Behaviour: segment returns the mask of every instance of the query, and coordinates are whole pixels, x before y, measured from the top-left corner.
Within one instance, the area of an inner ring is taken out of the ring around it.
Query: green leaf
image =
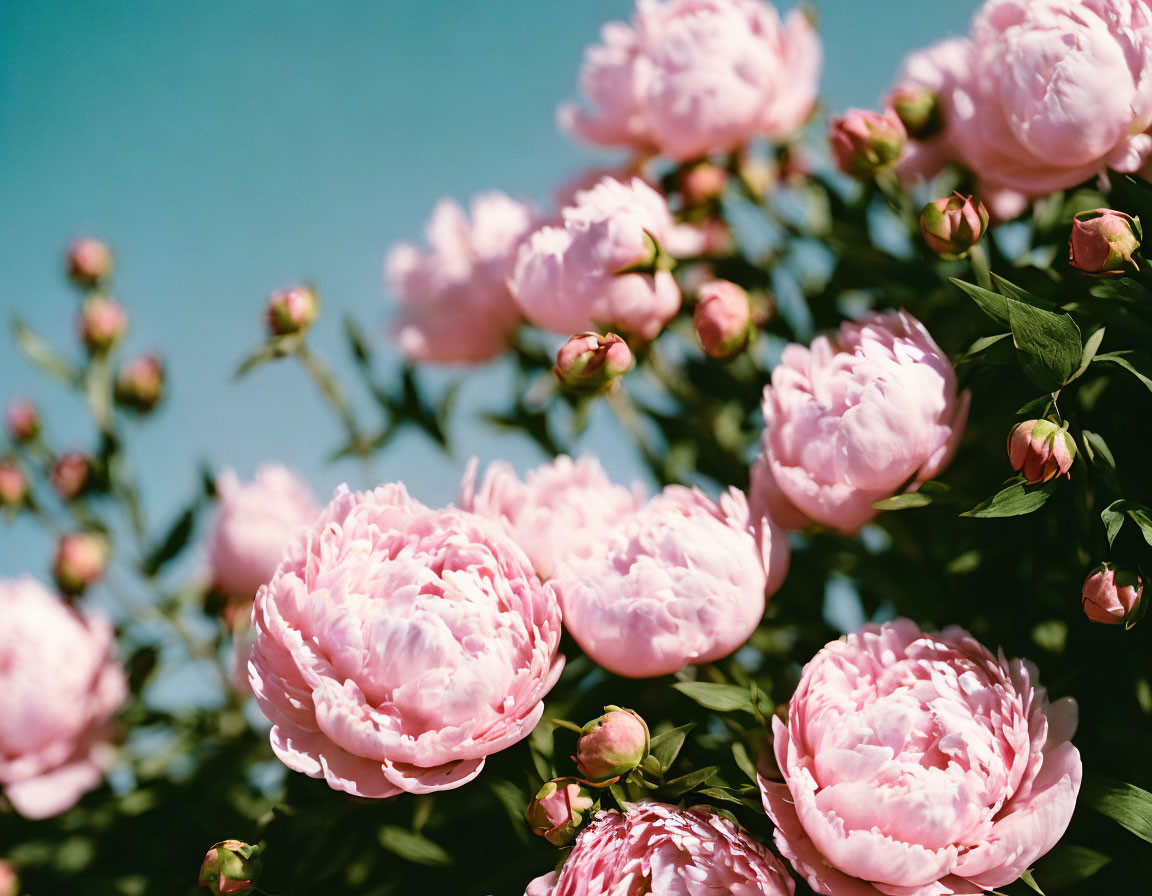
[[[28,327],[19,318],[13,317],[12,329],[16,345],[29,361],[49,376],[67,385],[75,387],[81,383],[82,375],[79,367],[67,359],[45,340]]]
[[[705,708],[720,712],[744,711],[754,715],[758,714],[757,708],[749,688],[735,685],[701,682],[679,682],[672,685],[674,689],[684,694]]]
[[[1090,335],[1086,341],[1083,348],[1083,353],[1077,368],[1069,378],[1067,382],[1071,382],[1078,378],[1085,373],[1096,354],[1102,341],[1106,329],[1102,327]]]
[[[1039,509],[1048,499],[1055,490],[1058,481],[1054,480],[1038,487],[1028,487],[1022,482],[1015,483],[1002,490],[994,496],[982,502],[972,509],[961,514],[963,517],[986,518],[997,518],[1024,515]]]
[[[992,291],[952,277],[951,282],[967,293],[988,316],[998,323],[1005,325],[1009,325],[1009,317],[1006,297]]]
[[[1143,382],[1146,387],[1152,390],[1152,356],[1140,351],[1125,350],[1098,355],[1093,359],[1097,362],[1115,363],[1131,373]]]
[[[187,545],[193,530],[200,503],[198,499],[180,514],[170,527],[163,540],[151,550],[141,563],[141,570],[147,576],[154,576],[167,563],[178,555]]]
[[[1038,863],[1035,873],[1051,888],[1064,888],[1080,882],[1092,876],[1111,861],[1111,857],[1090,848],[1068,844],[1057,846]]]
[[[1152,546],[1152,512],[1144,505],[1124,499],[1113,502],[1101,512],[1101,518],[1105,525],[1108,537],[1110,547],[1123,524],[1125,518],[1131,519],[1139,527],[1146,542]]]
[[[1054,310],[1057,306],[1049,300],[1027,291],[993,272],[992,278],[999,292],[1004,296],[1034,307],[1047,310]]]
[[[1082,434],[1085,447],[1085,452],[1091,462],[1096,463],[1099,459],[1115,470],[1116,464],[1114,458],[1103,438],[1097,433],[1083,429]]]
[[[958,360],[957,364],[971,361],[993,346],[1001,342],[1012,334],[1008,333],[1001,333],[993,336],[982,337],[974,341],[962,357]],[[1007,363],[1011,363],[1011,356],[1010,354]],[[995,359],[994,363],[999,361],[999,359]]]
[[[663,798],[669,801],[678,800],[681,796],[711,779],[720,770],[715,765],[703,768],[697,769],[685,775],[667,782],[659,788],[659,792]]]
[[[1084,797],[1088,805],[1146,841],[1152,843],[1152,793],[1130,784],[1104,779],[1097,779],[1086,785]]]
[[[1051,392],[1067,382],[1080,363],[1083,353],[1080,330],[1071,317],[1065,314],[1055,314],[1007,297],[1009,321],[1021,366],[1028,378],[1041,389]]]
[[[452,856],[440,846],[426,837],[396,825],[384,825],[378,831],[378,841],[383,848],[406,860],[417,864],[429,866],[444,866],[452,864]]]
[[[671,767],[682,747],[688,733],[695,727],[695,723],[690,723],[659,734],[651,738],[648,758],[644,761],[646,766],[651,766],[656,774],[663,774]]]
[[[698,790],[697,794],[714,801],[725,802],[743,806],[747,804],[747,801],[723,788],[717,787],[708,787]]]
[[[1031,871],[1027,869],[1021,873],[1020,879],[1033,890],[1043,896],[1045,896],[1044,892],[1036,882]]]
[[[732,746],[732,753],[737,766],[753,783],[758,783],[758,776],[755,764],[750,757],[744,744],[736,740]]]
[[[872,505],[872,509],[885,511],[890,510],[901,510],[926,506],[932,503],[932,497],[919,491],[898,495],[876,502]]]
[[[1125,519],[1124,506],[1127,502],[1123,500],[1119,500],[1112,503],[1101,512],[1101,518],[1105,526],[1109,545],[1111,547],[1117,534],[1122,526]]]
[[[1049,411],[1053,404],[1053,395],[1045,395],[1028,402],[1016,411],[1016,416],[1028,418],[1037,418],[1047,416]]]

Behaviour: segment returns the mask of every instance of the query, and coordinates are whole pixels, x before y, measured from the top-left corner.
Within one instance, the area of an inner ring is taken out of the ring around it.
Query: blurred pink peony
[[[524,896],[629,896],[643,893],[652,896],[690,896],[727,893],[766,896],[791,896],[795,886],[772,852],[743,833],[718,813],[706,807],[683,809],[659,802],[643,802],[632,805],[626,813],[602,812],[579,836],[560,870],[531,881]]]
[[[540,578],[546,580],[553,578],[568,565],[586,560],[598,552],[611,528],[619,519],[636,511],[643,505],[643,497],[638,488],[628,489],[612,482],[594,457],[584,457],[577,460],[561,455],[549,464],[540,466],[521,479],[509,463],[499,462],[490,465],[482,481],[478,482],[478,463],[475,458],[469,462],[463,478],[457,503],[463,509],[501,522],[527,555]]]
[[[742,646],[760,622],[768,594],[776,591],[788,570],[789,546],[783,532],[767,519],[762,530],[751,520],[744,494],[733,489],[717,503],[699,491],[671,485],[637,512],[620,520],[596,551],[580,562],[574,562],[555,580],[566,627],[584,651],[606,669],[627,677],[642,678],[674,673],[688,665],[708,663],[726,656]]]
[[[759,0],[638,0],[633,26],[610,22],[602,31],[602,44],[588,47],[579,79],[590,110],[566,103],[557,114],[562,129],[579,138],[602,145],[627,147],[641,153],[657,152],[682,162],[712,153],[732,152],[757,137],[780,139],[798,130],[810,113],[816,98],[821,61],[820,43],[808,20],[795,9],[783,22],[773,6]]]
[[[109,545],[103,536],[94,532],[85,532],[64,533],[58,540],[52,567],[54,580],[61,591],[69,595],[78,595],[104,577],[109,557]]]
[[[289,543],[298,530],[311,524],[319,514],[320,509],[308,485],[284,465],[272,462],[261,465],[251,482],[242,483],[233,471],[225,470],[218,476],[216,485],[219,502],[217,515],[206,542],[207,561],[213,587],[223,595],[244,600],[251,600],[259,588],[271,579]]]
[[[111,760],[112,718],[127,694],[125,674],[117,658],[112,626],[102,617],[93,614],[82,616],[30,577],[0,581],[0,707],[0,783],[9,802],[24,817],[37,819],[55,816],[71,808],[84,793],[98,786]]]
[[[487,756],[526,738],[543,714],[542,699],[558,678],[564,661],[557,653],[561,630],[560,609],[550,585],[540,584],[523,551],[491,521],[456,509],[432,510],[410,499],[402,485],[389,485],[353,494],[342,486],[312,527],[297,534],[271,582],[258,591],[252,616],[258,634],[249,665],[250,685],[265,714],[273,723],[270,744],[285,765],[354,795],[377,798],[455,788],[477,776]]]
[[[773,718],[775,757],[785,783],[759,780],[766,809],[776,826],[776,846],[816,891],[834,896],[929,896],[975,894],[1012,882],[1060,839],[1070,820],[1083,774],[1079,753],[1069,741],[1077,725],[1077,705],[1070,697],[1050,703],[1031,663],[994,656],[963,629],[953,626],[938,634],[925,634],[909,619],[873,626],[827,645],[808,663],[789,706],[787,725]]]
[[[0,859],[0,896],[18,896],[19,890],[19,883],[17,875],[10,865]]]
[[[385,262],[386,281],[398,304],[399,316],[395,332],[399,347],[409,362],[479,363],[497,356],[509,345],[520,322],[520,312],[510,295],[505,281],[512,270],[518,246],[531,229],[534,217],[526,206],[495,190],[472,199],[470,222],[463,208],[451,198],[439,201],[426,227],[427,248],[403,242],[390,249]]]
[[[780,525],[801,529],[805,518],[850,534],[858,530],[876,515],[872,503],[916,487],[939,473],[950,462],[963,431],[969,407],[970,393],[958,394],[953,366],[919,321],[906,312],[870,315],[856,323],[844,323],[835,336],[820,336],[808,347],[788,345],[764,392],[763,411],[766,425],[760,456],[753,468],[753,506],[766,509]]]

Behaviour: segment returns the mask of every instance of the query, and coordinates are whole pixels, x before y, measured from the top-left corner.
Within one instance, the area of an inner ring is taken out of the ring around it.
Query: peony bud
[[[582,825],[588,820],[595,801],[591,791],[573,778],[558,778],[544,784],[527,808],[526,818],[533,832],[555,846],[563,846],[572,840]]]
[[[609,705],[605,714],[585,725],[577,744],[576,764],[580,774],[590,781],[596,783],[608,783],[638,767],[647,756],[650,741],[648,728],[642,718],[633,711]]]
[[[683,170],[680,176],[680,190],[686,204],[690,206],[700,205],[720,199],[726,190],[728,179],[728,173],[724,168],[707,161],[701,161]]]
[[[898,87],[889,95],[888,104],[900,120],[911,138],[922,140],[934,136],[942,127],[942,117],[937,94],[922,87]]]
[[[8,461],[0,461],[0,508],[13,508],[22,505],[27,495],[27,481],[22,471],[15,463]]]
[[[162,399],[165,379],[163,363],[156,356],[146,355],[134,359],[122,367],[118,374],[115,387],[115,395],[117,402],[130,407],[141,413],[145,413],[153,409]]]
[[[269,297],[266,313],[267,326],[270,333],[275,336],[295,334],[307,331],[314,322],[318,314],[319,306],[317,296],[311,288],[304,286],[298,286],[288,289],[276,291]]]
[[[123,307],[113,299],[107,296],[97,294],[91,296],[83,302],[78,320],[78,331],[81,340],[88,350],[94,353],[108,350],[121,338],[127,327],[127,315]]]
[[[262,868],[258,856],[263,848],[235,840],[226,840],[214,845],[205,856],[199,874],[199,886],[206,887],[214,894],[233,894],[251,892]]]
[[[1070,476],[1070,470],[1076,451],[1074,440],[1064,428],[1048,420],[1028,420],[1013,427],[1009,434],[1008,445],[1009,458],[1014,469],[1022,473],[1029,484],[1045,483],[1059,475]]]
[[[108,278],[112,270],[114,262],[112,253],[106,244],[98,240],[90,238],[81,238],[72,242],[67,253],[68,276],[78,285],[85,287],[94,286],[99,282]]]
[[[620,337],[612,333],[602,336],[593,332],[586,332],[570,338],[558,353],[554,372],[565,386],[582,389],[604,389],[618,377],[630,369],[633,363],[632,354],[626,342]]]
[[[75,595],[82,593],[87,587],[103,578],[108,556],[108,547],[103,538],[93,533],[68,533],[59,540],[53,566],[53,574],[58,587],[66,594]]]
[[[925,206],[920,217],[920,227],[925,242],[930,250],[943,258],[952,259],[964,257],[982,238],[989,224],[989,215],[985,206],[974,198],[955,192],[952,196],[939,199]]]
[[[14,441],[20,443],[30,442],[39,435],[41,428],[40,416],[37,406],[29,401],[22,399],[13,399],[7,406],[5,418],[6,428]]]
[[[1092,571],[1084,583],[1082,591],[1082,600],[1084,612],[1091,621],[1106,624],[1134,623],[1140,614],[1143,586],[1141,577],[1133,572],[1116,568],[1112,563],[1103,563]]]
[[[0,896],[18,896],[19,890],[19,881],[17,876],[13,869],[5,862],[0,859]]]
[[[1118,277],[1139,271],[1139,262],[1131,256],[1141,247],[1142,230],[1139,219],[1121,212],[1107,209],[1098,209],[1079,213],[1074,216],[1069,245],[1070,266],[1094,276],[1101,277]]]
[[[87,457],[79,452],[70,452],[60,456],[55,462],[51,474],[52,487],[60,499],[65,502],[71,501],[77,497],[88,483],[91,471],[91,466]]]
[[[698,302],[694,311],[693,320],[699,342],[705,353],[714,358],[722,359],[731,358],[745,349],[751,334],[751,310],[748,295],[742,288],[733,283],[723,280],[713,280],[702,285],[698,292]]]
[[[833,119],[830,124],[830,145],[839,168],[845,173],[857,177],[870,177],[893,164],[900,155],[907,140],[905,129],[897,115],[890,109],[882,113],[867,110],[851,109],[841,118]]]

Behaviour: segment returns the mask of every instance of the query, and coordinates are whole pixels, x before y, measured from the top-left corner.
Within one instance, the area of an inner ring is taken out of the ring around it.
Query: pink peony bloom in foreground
[[[378,798],[455,788],[477,776],[487,756],[526,738],[541,717],[544,697],[558,678],[564,660],[556,654],[561,632],[560,610],[550,585],[540,583],[522,550],[492,522],[458,509],[432,510],[411,499],[401,485],[389,485],[354,494],[342,486],[311,528],[297,534],[271,582],[258,591],[253,612],[256,640],[249,666],[249,680],[259,704],[273,724],[270,737],[273,750],[287,766],[353,795]]]
[[[631,516],[622,519],[590,558],[567,568],[555,582],[567,629],[584,651],[606,669],[627,677],[642,678],[674,673],[688,665],[708,663],[728,655],[742,646],[761,621],[767,596],[782,583],[789,563],[789,544],[783,532],[769,520],[753,521],[743,493],[732,489],[718,504],[697,490],[672,485]]]
[[[250,600],[261,586],[271,579],[293,535],[300,529],[311,524],[319,513],[320,509],[308,485],[289,469],[278,463],[266,463],[258,469],[252,481],[243,484],[232,470],[222,471],[216,482],[219,504],[217,515],[207,539],[207,560],[214,589],[229,597]]]
[[[703,896],[707,894],[737,894],[743,896],[792,896],[794,883],[768,848],[758,844],[717,813],[703,806],[685,810],[659,802],[641,802],[630,807],[626,813],[603,812],[580,833],[562,868],[530,882],[524,896],[592,896],[646,894],[653,896]]]
[[[816,98],[821,62],[820,42],[807,19],[796,9],[782,22],[774,7],[759,0],[638,0],[634,24],[610,23],[602,30],[602,43],[588,47],[579,79],[589,109],[566,103],[557,113],[561,128],[578,138],[602,145],[627,147],[641,153],[657,152],[681,162],[709,154],[734,151],[758,136],[777,140],[798,130],[810,113]]]
[[[1079,752],[1069,741],[1077,725],[1077,705],[1070,697],[1050,703],[1031,663],[993,655],[964,630],[953,626],[938,634],[924,633],[909,619],[873,626],[825,646],[807,665],[789,707],[787,724],[773,719],[775,759],[785,782],[760,781],[765,808],[776,825],[776,846],[817,892],[834,896],[931,896],[975,894],[1012,882],[1060,839],[1072,816],[1082,774]]]
[[[66,812],[86,793],[98,786],[111,760],[112,717],[127,696],[126,678],[117,657],[112,627],[105,619],[94,614],[83,616],[35,581],[27,577],[0,581],[0,734],[0,781],[6,798],[21,815],[37,820]]]
[[[763,394],[765,427],[760,458],[753,467],[753,506],[766,509],[780,525],[801,529],[806,518],[849,534],[858,530],[876,515],[872,503],[917,487],[943,470],[952,458],[966,423],[970,394],[958,394],[953,366],[919,321],[906,312],[870,315],[856,323],[844,323],[836,335],[817,337],[810,346],[788,345]]]
[[[386,257],[385,272],[387,283],[398,304],[399,318],[394,331],[399,347],[409,362],[478,363],[494,358],[508,347],[521,321],[520,312],[508,292],[506,281],[516,258],[516,250],[533,225],[533,214],[525,205],[495,190],[475,197],[471,204],[471,221],[458,203],[446,198],[437,205],[426,227],[427,246],[423,248],[404,242],[393,247]]]

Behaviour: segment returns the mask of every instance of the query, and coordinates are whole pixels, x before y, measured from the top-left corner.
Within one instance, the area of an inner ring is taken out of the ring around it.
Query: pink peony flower
[[[510,343],[520,322],[520,312],[509,294],[506,281],[514,263],[518,246],[532,227],[533,215],[526,206],[495,190],[472,199],[470,222],[463,208],[452,199],[440,200],[426,227],[427,248],[404,243],[392,247],[384,264],[387,283],[398,304],[399,318],[395,332],[399,347],[409,362],[480,363],[500,354]]]
[[[742,646],[760,622],[768,593],[774,593],[783,580],[789,561],[789,545],[782,531],[767,519],[759,530],[750,516],[744,494],[733,489],[718,504],[699,491],[672,485],[638,511],[620,521],[595,553],[579,563],[572,563],[555,582],[567,629],[584,651],[604,668],[626,677],[643,678],[673,673],[690,664],[701,664],[720,659]]]
[[[298,530],[311,524],[319,514],[320,509],[308,485],[289,469],[278,463],[266,463],[258,469],[252,481],[243,484],[232,470],[225,470],[218,476],[216,484],[220,507],[206,543],[207,561],[214,589],[229,597],[250,601],[261,586],[271,579],[292,537]]]
[[[916,487],[939,473],[950,462],[966,423],[970,394],[957,395],[956,377],[950,362],[919,321],[906,312],[870,315],[857,323],[844,323],[835,336],[820,336],[808,347],[788,345],[764,392],[763,409],[766,427],[762,442],[762,458],[753,468],[753,505],[766,508],[782,526],[801,528],[805,518],[851,534],[875,517],[872,503]]]
[[[530,882],[524,896],[601,896],[605,894],[665,896],[723,893],[769,896],[791,896],[795,888],[791,879],[771,852],[737,829],[732,823],[706,806],[684,810],[659,802],[641,802],[630,807],[626,813],[603,812],[580,833],[561,869]]]
[[[527,555],[540,578],[546,580],[553,578],[568,565],[585,561],[598,552],[609,530],[619,519],[636,511],[643,505],[643,497],[638,488],[628,489],[612,483],[595,458],[586,456],[575,461],[563,455],[520,478],[508,463],[498,462],[490,466],[481,482],[477,482],[478,462],[474,459],[469,462],[463,478],[457,503],[463,509],[500,522]]]
[[[22,815],[33,820],[55,816],[71,808],[83,794],[98,786],[111,759],[112,717],[127,695],[124,671],[118,660],[112,627],[104,618],[93,614],[82,616],[30,577],[0,581],[0,698],[0,783],[9,802]]]
[[[567,103],[557,114],[562,129],[579,138],[602,145],[627,147],[641,153],[657,152],[682,162],[712,153],[734,151],[756,137],[781,138],[797,130],[809,115],[816,97],[821,61],[820,43],[807,19],[795,10],[782,22],[774,7],[759,0],[638,0],[633,26],[612,22],[602,30],[602,44],[587,49],[579,81],[591,110]]]
[[[1050,703],[1031,663],[995,656],[962,629],[953,626],[938,634],[926,634],[909,620],[867,626],[860,632],[827,645],[808,663],[789,706],[787,725],[774,718],[774,753],[785,783],[759,779],[765,807],[776,826],[776,846],[817,892],[837,896],[929,896],[977,894],[1013,881],[1058,841],[1070,821],[1082,777],[1080,754],[1069,741],[1077,725],[1077,705],[1070,697]]]
[[[249,666],[250,685],[263,711],[273,723],[270,737],[273,750],[290,769],[325,779],[330,786],[358,796],[384,798],[405,792],[424,793],[460,786],[478,775],[487,756],[526,738],[541,717],[544,697],[558,678],[564,660],[556,654],[561,632],[560,610],[550,585],[540,584],[522,550],[492,522],[456,509],[432,510],[410,499],[402,485],[390,485],[355,494],[342,487],[311,528],[297,534],[271,582],[258,591],[253,612],[256,640]]]
[[[1104,563],[1092,571],[1082,586],[1082,605],[1085,613],[1091,621],[1106,624],[1128,623],[1141,615],[1140,608],[1144,584],[1142,578],[1136,573],[1116,568],[1112,563]]]

